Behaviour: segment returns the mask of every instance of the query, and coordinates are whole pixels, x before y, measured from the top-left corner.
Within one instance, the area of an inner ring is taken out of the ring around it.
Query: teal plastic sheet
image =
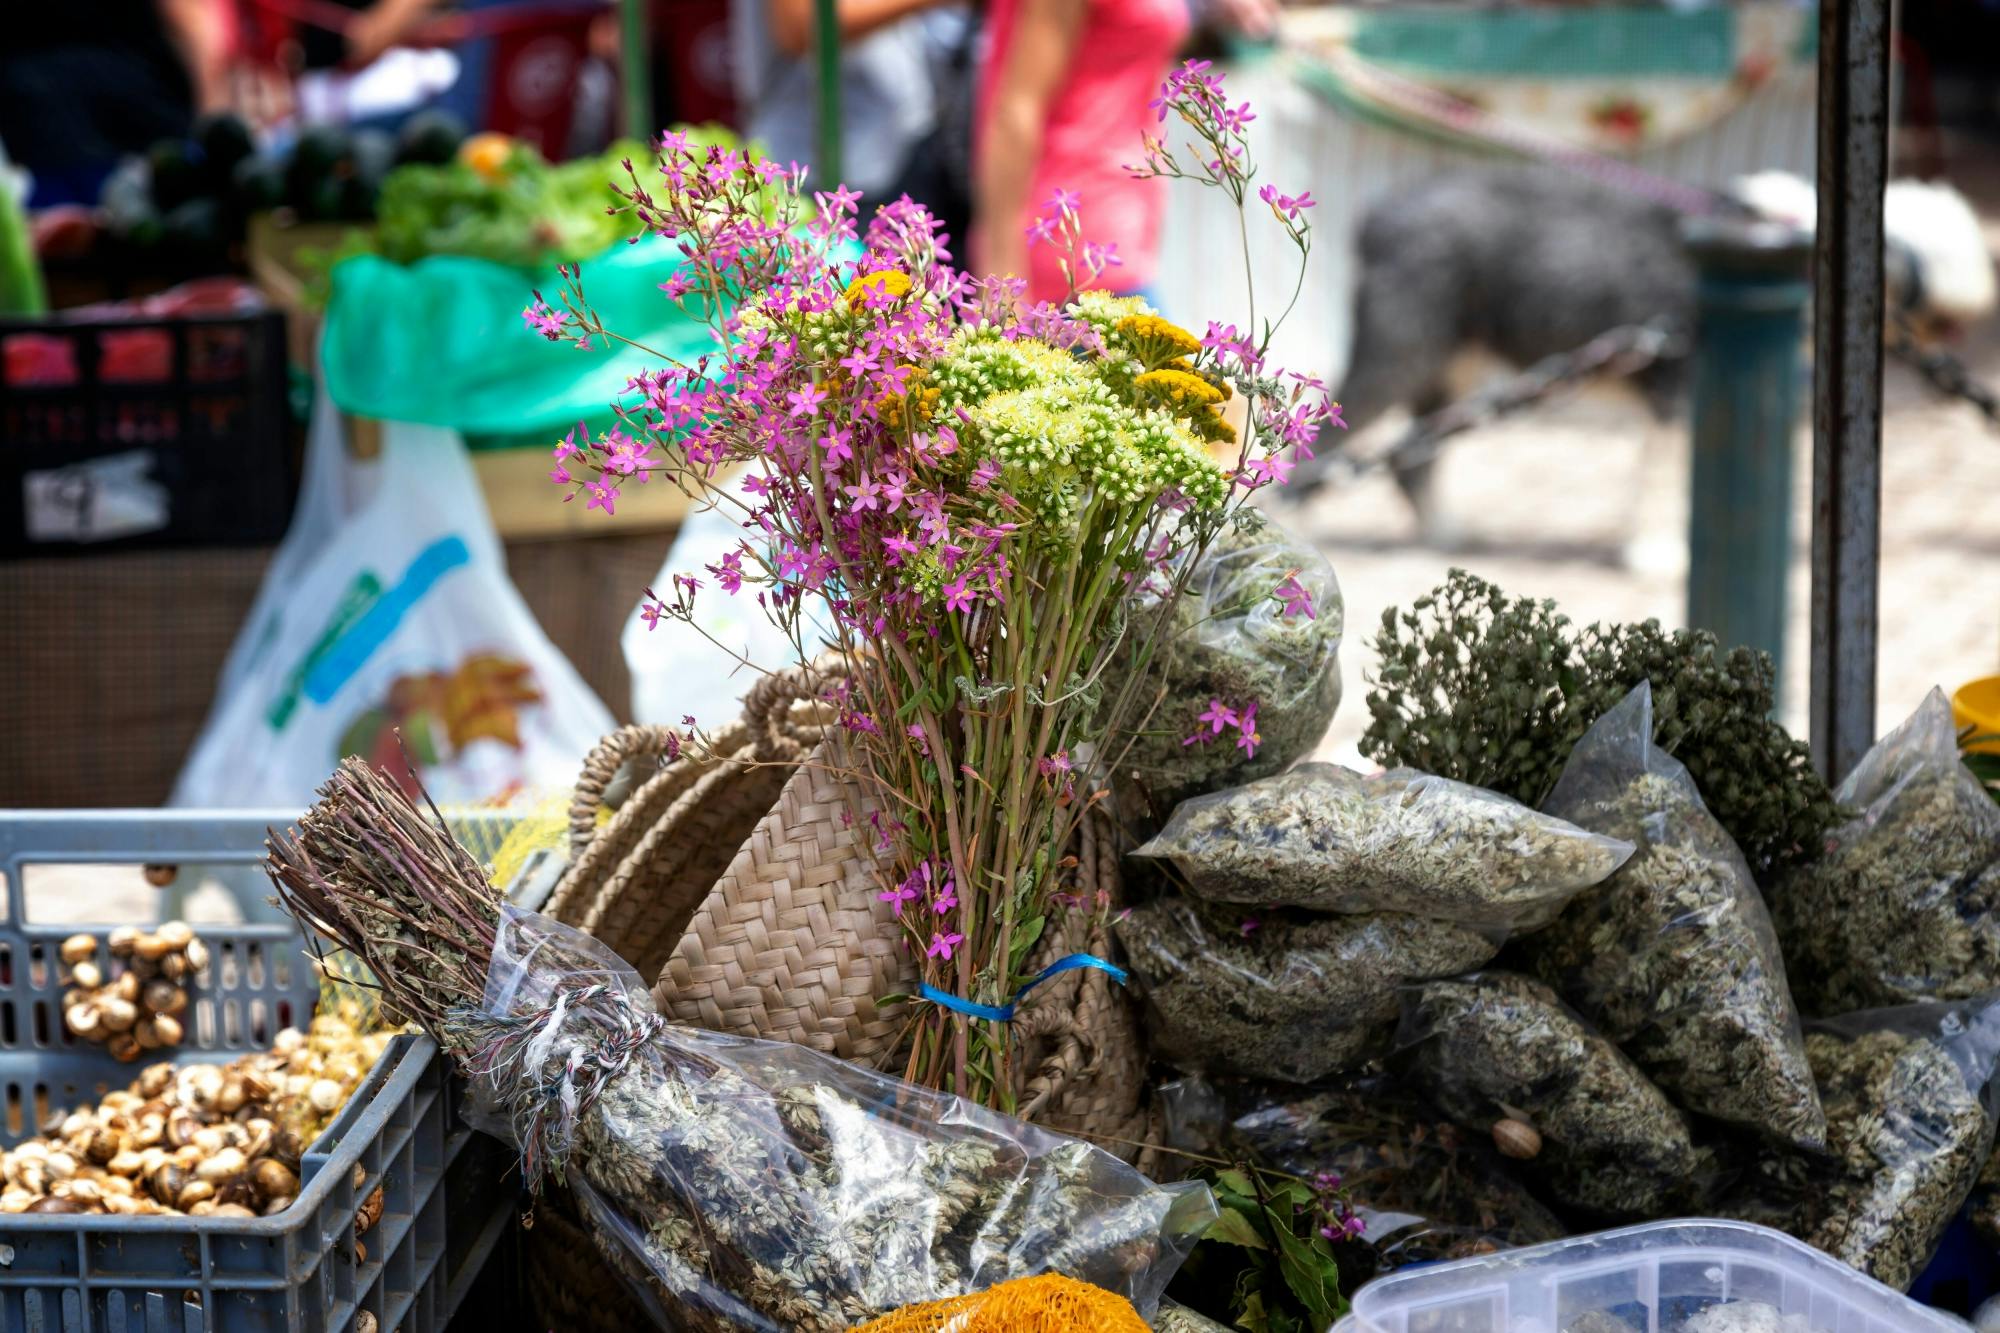
[[[459,256],[433,256],[406,267],[367,254],[343,260],[334,270],[322,344],[325,384],[337,406],[357,416],[457,429],[475,445],[546,444],[583,421],[595,432],[612,422],[610,407],[634,374],[661,366],[655,353],[690,360],[713,347],[708,327],[687,317],[658,288],[683,261],[671,243],[648,236],[632,246],[622,243],[583,265],[584,293],[607,327],[651,349],[646,353],[619,342],[584,350],[568,342],[551,343],[525,327],[521,314],[536,287],[552,298],[557,281],[554,271],[538,274]]]

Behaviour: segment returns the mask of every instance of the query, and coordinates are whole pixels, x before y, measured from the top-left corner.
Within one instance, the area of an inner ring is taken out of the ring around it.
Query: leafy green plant
[[[1769,656],[1746,648],[1723,649],[1708,631],[1665,631],[1657,621],[1577,627],[1548,600],[1518,599],[1456,568],[1439,588],[1412,603],[1410,610],[1388,609],[1374,643],[1380,659],[1367,700],[1371,721],[1360,743],[1364,753],[1386,765],[1404,765],[1489,788],[1536,806],[1547,796],[1578,738],[1643,679],[1652,682],[1656,742],[1688,767],[1706,803],[1760,874],[1815,856],[1843,813],[1812,766],[1809,750],[1774,721],[1775,675]]]
[[[1314,1181],[1252,1168],[1207,1166],[1196,1173],[1209,1184],[1219,1208],[1217,1219],[1201,1237],[1173,1284],[1173,1295],[1189,1307],[1251,1333],[1321,1333],[1349,1310],[1342,1279],[1344,1255],[1350,1270],[1358,1267],[1360,1223],[1340,1193],[1338,1177],[1323,1176]]]
[[[2000,733],[1977,733],[1975,728],[1969,725],[1960,732],[1959,739],[1962,761],[1993,799],[2000,803],[2000,753],[1982,750],[1973,750],[1974,746],[1990,744],[2000,740]]]

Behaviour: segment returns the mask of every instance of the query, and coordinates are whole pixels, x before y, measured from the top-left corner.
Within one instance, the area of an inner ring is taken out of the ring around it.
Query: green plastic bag
[[[350,257],[334,267],[321,351],[327,388],[340,408],[360,416],[456,429],[472,440],[496,444],[547,444],[582,421],[596,433],[613,422],[610,406],[637,372],[660,368],[656,353],[689,360],[714,347],[709,328],[684,314],[658,289],[683,261],[671,243],[647,236],[634,245],[622,243],[582,265],[585,293],[607,327],[652,350],[649,354],[621,342],[582,350],[568,342],[551,343],[526,328],[521,316],[535,287],[551,294],[557,281],[553,271],[539,274],[460,256],[434,256],[405,267],[368,254]]]

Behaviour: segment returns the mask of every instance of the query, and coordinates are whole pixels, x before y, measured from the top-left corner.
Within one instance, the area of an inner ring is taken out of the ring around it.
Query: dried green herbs
[[[1135,854],[1169,862],[1181,872],[1195,896],[1211,901],[1352,913],[1394,911],[1498,929],[1529,929],[1550,922],[1579,890],[1602,881],[1630,855],[1632,844],[1594,835],[1479,788],[1403,769],[1367,778],[1333,764],[1306,764],[1286,773],[1180,804],[1163,830]]]
[[[1950,705],[1935,689],[1911,718],[1876,744],[1841,785],[1837,797],[1862,813],[1834,833],[1822,858],[1785,879],[1773,895],[1773,913],[1801,1002],[1809,1013],[1830,1014],[1917,1001],[1966,999],[2000,987],[2000,811],[1960,762]]]
[[[1972,1190],[1993,1145],[1994,1129],[1988,1090],[2000,1052],[2000,1008],[1985,1000],[1971,1005],[1920,1005],[1851,1015],[1808,1031],[1807,1045],[1828,1120],[1828,1157],[1767,1150],[1723,1214],[1779,1227],[1890,1286],[1904,1290],[1929,1261],[1942,1234]]]
[[[1423,985],[1408,998],[1401,1043],[1414,1047],[1414,1072],[1425,1090],[1453,1120],[1484,1133],[1502,1118],[1526,1122],[1539,1132],[1543,1146],[1533,1165],[1559,1202],[1606,1218],[1647,1218],[1670,1214],[1690,1200],[1711,1173],[1711,1156],[1693,1143],[1687,1120],[1625,1055],[1564,1006],[1551,989],[1525,976],[1491,972]]]
[[[1637,850],[1609,879],[1579,895],[1552,926],[1521,942],[1532,968],[1687,1110],[1762,1131],[1781,1142],[1812,1150],[1823,1145],[1826,1127],[1770,917],[1743,857],[1705,807],[1686,769],[1653,744],[1649,686],[1643,683],[1604,716],[1578,744],[1543,810],[1585,829],[1636,843]]]
[[[1232,919],[1177,900],[1163,900],[1134,909],[1115,927],[1130,966],[1147,998],[1153,1050],[1158,1057],[1180,1067],[1307,1083],[1386,1051],[1400,1011],[1397,988],[1407,982],[1453,975],[1490,961],[1497,948],[1486,936],[1453,924],[1394,914],[1322,918],[1276,912]]]
[[[1162,814],[1183,798],[1277,773],[1311,752],[1326,732],[1342,696],[1337,657],[1344,625],[1343,605],[1333,569],[1311,543],[1298,539],[1257,510],[1245,508],[1212,542],[1173,605],[1170,624],[1157,631],[1144,615],[1136,616],[1126,639],[1130,645],[1153,644],[1146,701],[1159,700],[1144,726],[1121,756],[1120,771],[1138,776]],[[1196,719],[1216,701],[1235,711],[1256,705],[1254,729],[1261,740],[1251,756],[1227,734],[1188,744],[1189,736],[1204,730]],[[1308,602],[1292,599],[1292,613],[1273,594],[1282,585],[1302,591]],[[1140,609],[1158,602],[1141,594]]]
[[[1153,1333],[1229,1333],[1225,1326],[1186,1307],[1165,1299],[1151,1322]]]
[[[1383,1073],[1348,1073],[1314,1090],[1250,1083],[1185,1079],[1162,1090],[1172,1144],[1254,1162],[1310,1179],[1335,1173],[1366,1227],[1362,1234],[1383,1272],[1413,1264],[1468,1257],[1560,1239],[1569,1233],[1559,1219],[1527,1190],[1517,1164],[1502,1160],[1487,1136],[1465,1131],[1421,1102],[1407,1085]]]
[[[1544,800],[1573,746],[1594,722],[1644,679],[1653,684],[1656,742],[1689,769],[1710,808],[1760,876],[1773,866],[1810,858],[1842,813],[1812,766],[1808,748],[1772,721],[1775,676],[1769,657],[1739,647],[1725,653],[1706,631],[1664,631],[1655,621],[1577,629],[1548,602],[1513,598],[1459,569],[1405,612],[1389,609],[1374,644],[1380,660],[1367,701],[1371,720],[1361,751],[1384,765],[1405,765],[1499,791],[1533,805]]]

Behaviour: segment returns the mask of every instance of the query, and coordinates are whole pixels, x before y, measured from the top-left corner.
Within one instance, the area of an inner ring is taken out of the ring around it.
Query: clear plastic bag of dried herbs
[[[1254,916],[1169,898],[1135,908],[1114,927],[1138,987],[1146,999],[1151,1049],[1157,1058],[1184,1069],[1309,1083],[1386,1052],[1400,1014],[1398,987],[1412,981],[1455,975],[1490,961],[1498,946],[1483,934],[1451,923],[1389,913],[1355,916],[1321,916],[1264,910]]]
[[[911,1304],[982,1289],[1010,1278],[1053,1271],[1119,1293],[1150,1314],[1174,1271],[1216,1212],[1204,1185],[1157,1186],[1110,1153],[796,1045],[726,1036],[662,1023],[639,976],[590,938],[542,917],[508,908],[502,920],[481,1016],[466,1015],[463,1031],[481,1126],[517,1145],[530,1180],[552,1169],[567,1176],[607,1257],[672,1319],[662,1326],[707,1333],[835,1333]]]
[[[1194,567],[1164,626],[1156,625],[1160,598],[1150,589],[1140,589],[1126,642],[1128,662],[1141,644],[1151,646],[1139,711],[1147,716],[1120,754],[1120,772],[1138,777],[1161,813],[1183,798],[1275,774],[1313,751],[1324,735],[1342,698],[1338,656],[1344,629],[1344,607],[1334,571],[1322,553],[1257,510],[1245,509],[1218,535]],[[1239,717],[1254,706],[1255,754],[1236,743],[1241,731],[1216,731],[1201,719],[1217,707]]]
[[[1570,1233],[1561,1221],[1530,1192],[1514,1165],[1501,1157],[1487,1138],[1464,1130],[1421,1101],[1412,1090],[1386,1072],[1370,1071],[1343,1075],[1318,1088],[1304,1089],[1238,1080],[1181,1079],[1160,1089],[1169,1145],[1182,1150],[1244,1161],[1309,1179],[1336,1174],[1365,1228],[1361,1234],[1383,1272],[1422,1263],[1471,1257],[1560,1239]]]
[[[1946,1228],[1974,1189],[1995,1140],[1995,1068],[2000,1065],[2000,996],[1966,1002],[1924,1004],[1861,1012],[1807,1025],[1806,1043],[1828,1121],[1827,1154],[1804,1154],[1766,1146],[1718,1213],[1781,1228],[1895,1289],[1906,1289],[1928,1264]]]
[[[1334,764],[1311,763],[1248,785],[1182,802],[1162,830],[1134,854],[1173,865],[1195,897],[1210,901],[1355,914],[1394,911],[1502,931],[1536,929],[1554,919],[1575,894],[1605,879],[1632,853],[1632,843],[1594,834],[1483,789],[1401,768],[1367,778]]]
[[[1941,690],[1933,690],[1911,718],[1877,742],[1834,793],[1840,805],[1860,813],[1833,833],[1823,854],[1783,879],[1772,896],[1773,914],[1791,971],[1795,993],[1808,1014],[1838,1014],[1856,1009],[1934,1000],[1965,1000],[2000,987],[2000,810],[1960,760],[1951,708]]]
[[[1505,1120],[1521,1131],[1505,1137],[1531,1158],[1526,1168],[1562,1206],[1605,1220],[1667,1217],[1692,1204],[1716,1181],[1714,1154],[1694,1142],[1688,1120],[1630,1059],[1535,979],[1506,972],[1487,972],[1410,988],[1397,1038],[1419,1087],[1444,1113],[1468,1129],[1490,1134]]]
[[[1650,685],[1644,682],[1589,729],[1576,747],[1542,810],[1587,830],[1633,842],[1638,850],[1607,880],[1580,893],[1551,926],[1519,942],[1519,953],[1531,968],[1687,1110],[1757,1130],[1792,1146],[1816,1150],[1824,1144],[1826,1125],[1770,916],[1743,855],[1707,809],[1688,771],[1654,743]]]

